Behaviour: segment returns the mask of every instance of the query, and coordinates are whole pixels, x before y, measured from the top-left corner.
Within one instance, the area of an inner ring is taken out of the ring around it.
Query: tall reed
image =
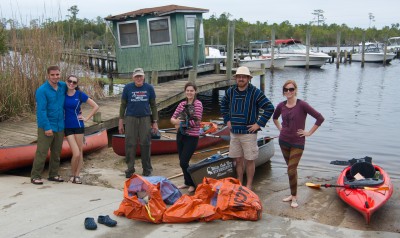
[[[67,57],[61,61],[62,52],[67,50],[78,51],[79,47],[73,42],[65,43],[61,26],[56,23],[48,27],[31,27],[19,28],[11,27],[7,32],[7,41],[10,51],[4,55],[0,55],[0,121],[8,119],[12,117],[30,114],[35,111],[35,92],[38,87],[46,81],[47,74],[46,70],[49,65],[60,65],[63,80],[70,74],[80,75],[81,79],[80,83],[89,95],[97,98],[102,96],[102,90],[97,81],[90,78],[90,69],[86,66],[79,66],[79,59],[76,57]]]

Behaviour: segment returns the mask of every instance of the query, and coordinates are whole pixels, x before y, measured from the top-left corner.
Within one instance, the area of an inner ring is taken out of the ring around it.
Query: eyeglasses
[[[77,83],[79,82],[75,81],[69,79],[66,81],[70,84],[77,85]]]
[[[283,88],[283,92],[289,92],[287,91],[294,92],[295,90],[295,88]]]

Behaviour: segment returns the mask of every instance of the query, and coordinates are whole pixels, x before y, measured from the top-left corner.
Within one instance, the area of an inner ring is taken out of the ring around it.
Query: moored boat
[[[349,179],[349,175],[352,167],[350,166],[346,167],[340,174],[337,180],[338,187],[337,185],[336,191],[339,197],[347,204],[352,207],[363,215],[367,224],[370,224],[371,217],[374,213],[386,203],[391,196],[393,192],[393,185],[390,178],[388,174],[384,169],[377,165],[372,165],[371,165],[378,174],[381,174],[376,178],[366,178],[359,180]]]
[[[393,60],[396,55],[395,54],[390,52],[386,52],[386,56],[381,46],[377,43],[369,42],[365,42],[364,57],[364,62],[375,63],[383,63],[384,59],[388,64],[391,60]],[[353,53],[352,56],[352,61],[362,61],[362,43],[359,44],[359,49],[358,53]]]
[[[279,39],[275,41],[275,46],[278,47],[277,55],[281,57],[288,57],[286,62],[285,67],[305,67],[307,63],[307,59],[306,46],[301,43],[301,41],[293,39]],[[312,68],[319,68],[326,63],[327,60],[330,59],[330,56],[324,53],[320,52],[315,52],[311,50],[309,52],[309,60],[308,65]]]
[[[262,63],[263,64],[264,64],[266,69],[267,69],[271,68],[272,62],[271,57],[269,56],[262,55],[260,56],[252,57],[248,56],[244,58],[245,59],[239,61],[239,66],[245,66],[251,68],[260,68]],[[284,68],[285,65],[287,61],[288,57],[281,57],[277,56],[279,57],[274,57],[274,68]]]
[[[37,145],[38,144],[35,143],[31,144],[0,147],[0,172],[2,172],[14,169],[30,166],[32,165],[36,151]],[[83,146],[83,153],[89,153],[105,147],[108,145],[107,130],[103,130],[99,131],[92,134],[85,135],[85,142]],[[62,149],[60,157],[62,159],[68,159],[72,157],[72,152],[70,148],[66,138],[65,138],[62,145]],[[47,160],[48,162],[50,153],[48,153]]]
[[[228,157],[228,153],[224,153],[222,154],[216,154],[205,159],[195,164],[190,165],[188,169],[189,172],[195,185],[202,183],[203,177],[208,177],[216,179],[220,179],[230,177],[236,177],[236,171],[233,158]],[[257,167],[267,162],[271,159],[275,152],[273,138],[268,137],[258,138],[257,142],[259,149],[259,155],[255,162],[255,166]]]
[[[167,137],[162,137],[158,139],[151,139],[151,154],[154,155],[166,154],[177,153],[177,146],[175,138]],[[224,140],[219,136],[228,136],[230,132],[229,131],[228,127],[225,126],[217,129],[217,131],[209,134],[200,136],[196,149],[202,149],[218,143]],[[112,136],[112,147],[114,151],[117,155],[125,156],[125,134],[116,134]],[[137,149],[137,155],[141,154],[140,153],[140,147],[138,144]]]

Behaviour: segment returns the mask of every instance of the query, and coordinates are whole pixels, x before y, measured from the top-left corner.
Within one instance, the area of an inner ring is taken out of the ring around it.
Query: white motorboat
[[[367,42],[365,43],[364,56],[364,62],[379,63],[383,63],[385,55],[383,50],[379,43]],[[362,61],[362,43],[360,43],[358,53],[353,53],[352,56],[352,61]],[[387,52],[386,55],[386,63],[389,63],[396,55],[393,53]]]
[[[293,39],[279,39],[275,41],[275,46],[278,47],[277,54],[281,57],[288,57],[285,67],[305,67],[307,59],[306,58],[306,46],[301,43],[301,41]],[[310,68],[319,68],[326,63],[327,60],[331,58],[329,55],[321,52],[315,52],[311,50],[309,52],[309,60],[308,64]]]
[[[268,48],[270,42],[265,40],[259,40],[255,41],[251,41],[250,43],[250,47],[252,47],[248,50],[252,53],[248,56],[244,57],[244,59],[239,61],[239,66],[245,66],[251,68],[260,68],[262,63],[263,64],[264,64],[266,69],[267,69],[271,68],[272,62],[271,55]],[[286,64],[288,57],[274,56],[274,60],[273,62],[274,68],[278,68],[283,69]]]
[[[390,37],[388,40],[387,50],[391,52],[396,52],[394,53],[400,52],[400,37]]]
[[[226,56],[223,56],[219,50],[219,49],[213,47],[207,46],[209,47],[205,47],[206,64],[207,63],[213,64],[218,63],[220,63],[226,60]]]
[[[271,56],[264,55],[253,57],[248,56],[244,58],[245,59],[239,61],[239,66],[245,66],[251,68],[260,68],[262,63],[263,64],[264,64],[266,69],[272,68],[271,67],[272,63]],[[273,60],[274,68],[278,68],[283,69],[286,64],[288,57],[283,57],[277,56],[279,57],[274,57],[274,62]]]

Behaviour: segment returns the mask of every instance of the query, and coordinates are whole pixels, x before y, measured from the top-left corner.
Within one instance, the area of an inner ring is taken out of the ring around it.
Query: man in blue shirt
[[[31,172],[31,183],[38,185],[43,184],[41,174],[44,168],[49,148],[50,149],[49,172],[48,180],[51,181],[61,182],[65,181],[58,174],[60,162],[60,157],[64,134],[64,103],[66,91],[66,86],[65,82],[60,82],[60,68],[57,66],[49,66],[47,69],[47,74],[48,78],[46,82],[39,87],[36,92],[37,120],[38,130],[37,149]]]
[[[130,178],[135,172],[135,161],[137,145],[138,141],[140,143],[141,159],[143,171],[142,176],[150,176],[153,171],[150,158],[151,148],[151,131],[156,132],[158,131],[158,123],[157,125],[158,114],[155,100],[157,100],[153,86],[144,82],[144,72],[142,68],[138,68],[134,70],[132,77],[134,82],[128,84],[124,87],[121,99],[119,126],[119,133],[122,134],[125,132],[125,145],[127,169],[125,172],[126,178]],[[125,129],[124,126],[124,118],[125,120]]]

